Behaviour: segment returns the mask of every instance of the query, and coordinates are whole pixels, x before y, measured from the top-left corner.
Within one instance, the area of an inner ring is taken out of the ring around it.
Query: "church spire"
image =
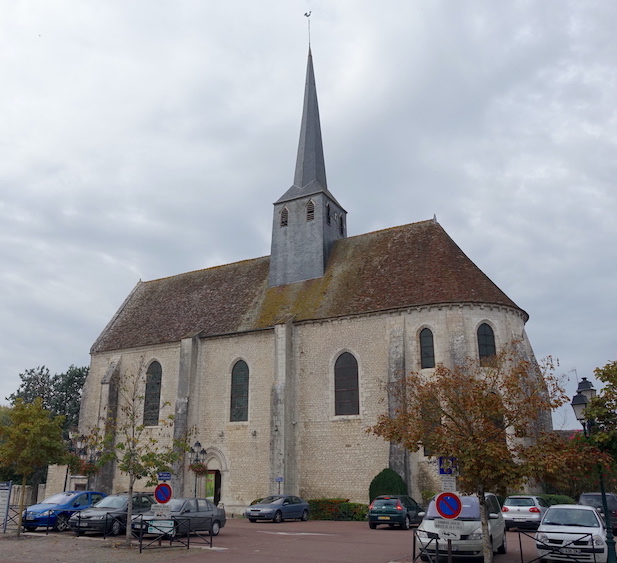
[[[277,201],[281,202],[288,199],[292,199],[320,191],[327,191],[326,174],[316,87],[311,48],[309,47],[302,118],[294,178],[294,182],[290,189]]]

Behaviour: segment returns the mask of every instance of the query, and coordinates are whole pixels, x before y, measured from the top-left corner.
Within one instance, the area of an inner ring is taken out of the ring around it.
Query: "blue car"
[[[52,528],[58,531],[64,531],[69,528],[69,519],[72,514],[88,508],[105,497],[104,493],[93,491],[71,491],[56,494],[44,500],[40,503],[27,507],[22,516],[22,520],[23,526],[26,531],[34,531],[38,527]]]

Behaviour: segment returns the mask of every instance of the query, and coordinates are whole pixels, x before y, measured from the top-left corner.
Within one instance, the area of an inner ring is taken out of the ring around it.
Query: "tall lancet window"
[[[306,210],[307,210],[307,221],[311,221],[314,220],[315,206],[313,201],[309,199]]]
[[[334,373],[335,393],[335,415],[355,415],[359,414],[359,396],[358,373],[358,364],[356,358],[348,352],[344,352],[338,358],[335,363]]]
[[[341,236],[344,236],[344,219],[342,213],[339,218],[339,231]]]
[[[329,226],[331,223],[331,207],[329,203],[327,203],[326,206],[326,221]]]
[[[420,333],[421,369],[430,368],[434,368],[435,366],[434,349],[433,334],[431,330],[425,327]]]
[[[287,208],[286,207],[281,211],[280,220],[280,226],[285,228],[288,224],[288,217],[289,213]]]
[[[160,399],[162,378],[162,369],[161,364],[157,361],[153,361],[149,366],[146,372],[146,387],[144,401],[144,407],[143,426],[154,426],[158,425],[159,421]]]
[[[488,324],[484,323],[477,329],[478,347],[480,364],[484,366],[489,365],[492,359],[496,354],[496,349],[494,333],[491,327]]]
[[[249,377],[249,368],[245,361],[240,360],[232,367],[231,382],[231,394],[230,417],[231,422],[248,420]]]

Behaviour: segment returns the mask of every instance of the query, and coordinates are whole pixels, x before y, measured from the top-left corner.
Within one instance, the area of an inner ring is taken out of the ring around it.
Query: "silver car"
[[[528,528],[537,529],[544,514],[549,507],[548,502],[539,496],[529,495],[514,495],[506,498],[502,508],[502,512],[507,530],[514,528]]]

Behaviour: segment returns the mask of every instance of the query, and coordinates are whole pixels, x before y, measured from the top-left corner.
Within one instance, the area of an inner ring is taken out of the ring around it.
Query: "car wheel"
[[[75,530],[75,535],[78,536],[83,536],[84,534],[84,532],[80,530]]]
[[[404,530],[409,530],[410,528],[410,519],[408,515],[406,515],[402,524],[401,525],[401,529]]]
[[[502,554],[508,553],[507,552],[507,544],[506,535],[504,532],[503,537],[503,538],[501,546],[498,548],[497,553]]]
[[[249,522],[254,523],[256,522],[256,519],[254,518],[249,518]]]
[[[281,523],[283,520],[282,513],[279,511],[277,511],[274,516],[273,521],[273,522],[277,523]]]
[[[24,526],[25,531],[27,532],[31,532],[35,531],[37,527],[35,526]]]
[[[212,536],[216,536],[219,534],[220,530],[220,524],[218,521],[214,521],[212,524],[210,532],[211,537]]]
[[[57,519],[54,528],[57,531],[62,532],[66,531],[69,527],[69,525],[68,516],[64,514],[57,515]]]
[[[309,517],[309,513],[308,510],[305,509],[302,514],[301,519],[303,521],[307,521]]]
[[[369,525],[370,529],[375,529],[377,528],[377,524],[372,522],[369,522]]]
[[[429,561],[429,557],[425,554],[420,554],[420,558],[421,560],[427,562],[425,561]]]
[[[110,530],[110,534],[115,536],[119,535],[122,529],[122,525],[120,521],[116,519],[114,519],[111,525]]]

